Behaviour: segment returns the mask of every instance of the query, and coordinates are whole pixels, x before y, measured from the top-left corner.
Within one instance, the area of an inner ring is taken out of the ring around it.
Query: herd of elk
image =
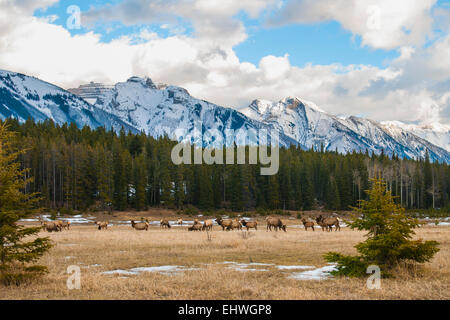
[[[63,229],[70,230],[70,221],[55,220],[53,221],[43,221],[41,217],[40,216],[39,220],[43,230],[45,230],[49,232],[53,232],[53,231],[57,232],[61,232]]]
[[[337,217],[324,217],[320,214],[315,220],[303,217],[301,220],[306,232],[310,227],[313,232],[315,223],[321,227],[323,231],[332,231],[334,225],[336,231],[340,230],[340,219]],[[242,226],[248,230],[252,228],[257,230],[258,221],[254,220],[249,221],[245,219],[234,219],[218,217],[214,220],[222,229],[223,231],[236,230],[242,230]],[[43,230],[50,232],[61,232],[63,229],[70,230],[71,221],[54,220],[56,221],[43,221],[40,217],[39,220]],[[196,218],[191,226],[188,227],[188,231],[213,231],[213,220],[208,219],[201,222]],[[266,219],[267,226],[266,231],[272,231],[273,228],[275,231],[282,230],[286,232],[286,226],[280,218],[268,216]],[[136,222],[131,219],[131,225],[134,230],[144,230],[148,231],[150,225],[147,219],[142,218],[142,222]],[[98,230],[107,229],[108,227],[108,221],[95,221],[95,225],[97,225]],[[166,218],[160,219],[160,228],[171,228],[170,221]],[[180,225],[184,224],[182,218],[178,218],[176,224]]]

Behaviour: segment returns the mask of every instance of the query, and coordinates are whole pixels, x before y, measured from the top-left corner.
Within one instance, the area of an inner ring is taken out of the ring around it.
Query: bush
[[[413,229],[419,226],[418,219],[405,215],[405,209],[394,202],[394,198],[386,188],[385,183],[379,179],[373,179],[372,189],[367,191],[369,195],[369,201],[362,200],[360,208],[353,208],[356,213],[353,217],[354,221],[348,225],[353,229],[368,231],[367,238],[364,242],[358,243],[355,247],[360,254],[359,256],[346,256],[333,252],[327,253],[324,257],[326,261],[337,263],[337,270],[332,274],[350,276],[366,276],[366,268],[370,265],[376,265],[380,267],[383,276],[390,276],[389,271],[395,266],[404,261],[409,262],[421,263],[429,261],[439,249],[437,247],[439,242],[433,241],[411,240],[414,233]]]

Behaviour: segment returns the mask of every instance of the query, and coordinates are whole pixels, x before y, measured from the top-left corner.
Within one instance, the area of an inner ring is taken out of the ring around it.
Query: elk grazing
[[[205,220],[203,223],[202,230],[205,231],[205,230],[207,231],[211,231],[213,227],[213,221],[211,220]]]
[[[134,228],[136,230],[144,230],[148,231],[149,225],[149,223],[148,222],[144,222],[136,223],[132,220],[131,221],[132,228]]]
[[[43,229],[49,232],[51,232],[55,231],[56,232],[61,231],[59,225],[54,222],[42,222],[42,225]]]
[[[160,228],[171,228],[171,226],[168,219],[167,218],[163,218],[162,220],[161,218],[160,224]]]
[[[286,225],[280,220],[282,219],[271,217],[267,217],[266,220],[267,224],[267,228],[266,231],[272,231],[272,227],[275,228],[275,231],[278,231],[278,229],[281,229],[286,232]]]
[[[232,227],[232,220],[230,219],[225,219],[225,220],[221,218],[217,218],[216,221],[218,224],[219,225],[222,227],[223,231],[226,229],[227,231],[231,229]]]
[[[301,220],[304,226],[306,232],[308,228],[308,227],[312,228],[313,232],[314,230],[314,221],[312,221],[308,219],[308,220],[304,218],[301,219]]]
[[[105,229],[106,230],[108,226],[108,221],[95,221],[95,223],[98,227],[98,231],[99,230]]]
[[[257,221],[247,221],[244,219],[242,219],[241,222],[242,225],[247,228],[247,232],[250,228],[255,228],[253,229],[257,230]]]

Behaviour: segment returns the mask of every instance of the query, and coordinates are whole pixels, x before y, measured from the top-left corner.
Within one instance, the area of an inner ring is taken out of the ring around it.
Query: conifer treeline
[[[343,155],[333,152],[305,151],[293,146],[280,149],[280,166],[278,174],[271,176],[260,176],[260,165],[174,165],[171,160],[171,150],[175,143],[167,138],[155,139],[144,134],[116,133],[100,128],[93,130],[88,127],[79,130],[74,124],[57,126],[51,120],[37,124],[30,120],[20,125],[16,120],[8,120],[11,130],[19,132],[19,146],[29,150],[21,157],[22,165],[32,169],[28,172],[34,179],[25,192],[40,192],[43,197],[41,205],[48,208],[62,208],[80,210],[94,207],[103,210],[145,209],[149,206],[163,206],[181,208],[192,205],[202,209],[229,208],[236,211],[251,210],[258,208],[304,210],[319,207],[336,210],[344,210],[357,205],[357,200],[366,198],[364,190],[369,189],[369,178],[376,176],[386,179],[388,189],[398,197],[397,201],[407,208],[450,208],[450,167],[446,164],[431,163],[427,158],[421,161],[403,160],[395,156],[391,159],[383,155],[373,155],[358,153]]]

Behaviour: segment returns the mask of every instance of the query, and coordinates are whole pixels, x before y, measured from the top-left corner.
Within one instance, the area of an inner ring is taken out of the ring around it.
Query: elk
[[[70,228],[71,222],[69,221],[62,221],[62,228],[69,230],[70,230]]]
[[[216,222],[222,227],[223,231],[226,229],[227,229],[227,231],[231,229],[232,227],[232,220],[230,219],[225,219],[225,220],[221,218],[216,218]]]
[[[247,221],[244,219],[242,219],[241,222],[242,225],[247,228],[247,232],[250,228],[255,228],[253,229],[257,230],[257,221]]]
[[[211,231],[213,227],[213,221],[211,220],[205,220],[203,223],[202,230]]]
[[[196,224],[194,224],[188,228],[188,231],[201,231],[203,228],[202,224],[198,223]]]
[[[236,219],[232,221],[231,230],[237,229],[238,230],[242,230],[242,224],[238,221],[240,220]]]
[[[266,231],[272,231],[272,227],[276,228],[275,229],[275,231],[278,231],[278,229],[281,229],[286,232],[286,225],[280,220],[282,219],[271,217],[267,217],[266,220],[267,224],[267,228]]]
[[[60,227],[54,222],[42,222],[42,225],[43,229],[49,232],[53,232],[54,231],[56,232],[61,231]]]
[[[307,231],[308,227],[312,228],[313,232],[314,230],[314,221],[312,221],[308,219],[308,220],[304,218],[301,219],[303,220],[301,220],[305,228],[305,231]]]
[[[335,217],[333,217],[323,218],[321,214],[317,219],[316,217],[316,221],[323,229],[327,229],[327,231],[332,231],[333,224],[335,227],[335,231],[340,231],[339,218]]]
[[[106,229],[104,230],[106,230],[108,226],[108,221],[95,221],[95,224],[98,225],[98,230]]]
[[[162,220],[161,218],[160,224],[160,228],[171,228],[171,226],[167,218],[163,218]]]
[[[132,220],[131,219],[131,224],[134,229],[137,230],[144,230],[148,231],[149,225],[149,223],[148,222],[144,222],[136,223]]]

